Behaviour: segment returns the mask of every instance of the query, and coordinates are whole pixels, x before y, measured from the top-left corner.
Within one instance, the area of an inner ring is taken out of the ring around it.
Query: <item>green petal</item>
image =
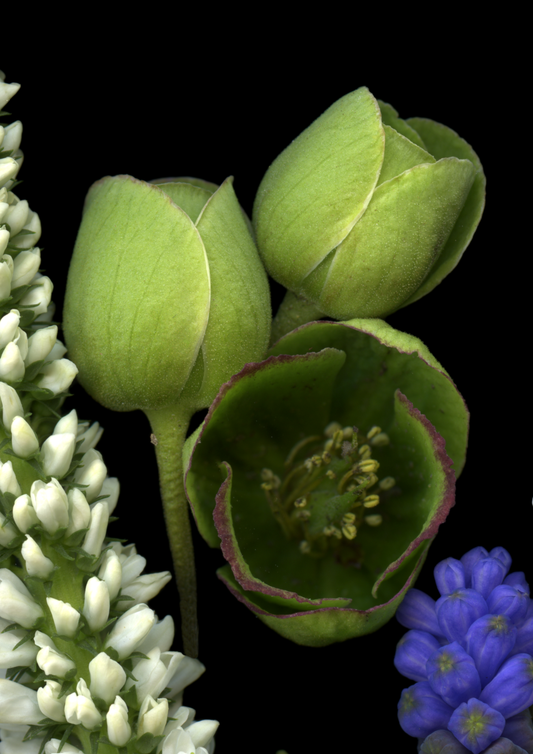
[[[375,99],[367,89],[363,87],[341,98],[294,140],[269,168],[260,186],[255,200],[253,217],[258,246],[268,272],[277,280],[292,290],[298,289],[302,281],[348,233],[369,202],[378,179],[384,152],[384,136],[379,108]]]
[[[377,186],[379,186],[387,181],[416,166],[422,164],[433,164],[436,160],[428,152],[414,144],[402,135],[389,126],[384,126],[385,135],[386,139],[385,144],[385,153],[382,168]]]
[[[383,124],[391,127],[404,136],[410,141],[424,150],[428,150],[421,137],[413,127],[407,122],[405,120],[398,117],[398,113],[393,106],[378,99],[378,103],[382,114],[382,120]]]
[[[204,247],[200,235],[187,215],[159,188],[127,176],[102,179],[93,185],[88,195],[71,265],[66,295],[64,326],[71,356],[79,367],[83,385],[94,398],[113,410],[154,409],[174,403],[178,398],[195,362],[208,320],[210,299],[209,278]]]
[[[376,423],[387,432],[394,420],[394,393],[398,389],[426,416],[446,441],[446,451],[453,461],[456,477],[460,474],[465,462],[469,417],[463,399],[448,374],[419,339],[395,329],[382,320],[366,319],[339,323],[329,322],[309,323],[286,335],[268,352],[272,355],[305,353],[330,347],[345,351],[346,361],[336,380],[331,412],[332,417],[343,424],[354,424],[365,432]]]
[[[271,321],[270,296],[267,277],[256,248],[248,229],[232,186],[233,178],[228,178],[208,200],[197,221],[196,225],[206,249],[210,272],[211,300],[209,318],[200,354],[201,367],[182,396],[184,400],[192,400],[195,408],[207,407],[212,401],[221,383],[243,367],[244,363],[262,359],[268,346]]]
[[[203,188],[182,182],[167,182],[153,184],[165,192],[176,205],[182,209],[189,217],[194,224],[202,210],[213,193]]]
[[[447,158],[435,163],[419,165],[384,183],[375,191],[367,210],[344,241],[338,246],[317,306],[338,319],[350,318],[356,310],[360,317],[383,316],[394,311],[404,304],[423,283],[447,241],[466,200],[474,178],[474,166],[467,160]],[[350,287],[344,284],[347,277],[352,281]]]
[[[226,461],[237,474],[241,470],[246,474],[247,486],[246,494],[231,501],[239,513],[241,507],[256,506],[256,518],[254,526],[277,533],[279,528],[266,504],[261,484],[260,472],[262,468],[282,469],[291,447],[303,437],[315,433],[317,426],[322,430],[328,422],[335,378],[345,359],[343,352],[328,348],[321,352],[297,356],[272,357],[258,364],[249,364],[222,386],[193,445],[190,440],[186,445],[184,457],[188,467],[185,480],[187,493],[201,534],[211,546],[218,546],[219,542],[212,518],[216,495],[225,476],[219,469],[219,464]]]
[[[430,152],[438,159],[455,156],[472,162],[476,170],[474,182],[451,234],[435,265],[422,285],[404,305],[411,303],[425,295],[440,283],[446,275],[453,270],[460,260],[464,251],[470,242],[480,220],[484,209],[486,179],[478,156],[466,141],[458,136],[452,129],[428,119],[413,118],[408,121],[423,138]]]

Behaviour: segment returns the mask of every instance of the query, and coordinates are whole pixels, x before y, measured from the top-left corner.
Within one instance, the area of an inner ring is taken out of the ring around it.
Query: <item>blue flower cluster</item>
[[[433,574],[441,596],[436,602],[418,589],[410,589],[397,612],[398,621],[409,630],[398,644],[394,662],[399,672],[417,682],[403,691],[398,707],[400,725],[407,734],[419,738],[419,754],[533,754],[533,728],[529,708],[533,703],[533,605],[528,584],[522,572],[509,573],[512,558],[504,548],[498,547],[488,552],[484,547],[475,547],[460,559],[448,558],[437,565]]]

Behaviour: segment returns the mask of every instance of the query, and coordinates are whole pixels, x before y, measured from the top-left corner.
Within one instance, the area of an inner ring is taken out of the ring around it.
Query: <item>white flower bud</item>
[[[17,333],[12,341],[18,346],[21,356],[22,360],[25,361],[28,351],[28,338],[26,332],[22,329],[18,327]]]
[[[80,447],[80,452],[85,453],[96,446],[103,433],[103,428],[100,428],[99,423],[95,422],[87,429],[77,436],[77,441],[82,441],[82,445]]]
[[[91,509],[83,493],[77,488],[73,488],[68,492],[69,512],[70,521],[65,536],[69,536],[75,532],[88,528],[91,520]]]
[[[9,492],[17,496],[21,495],[21,490],[14,472],[11,460],[3,464],[0,461],[0,491],[3,493]]]
[[[146,733],[150,733],[156,737],[163,734],[167,721],[169,705],[167,699],[163,698],[156,701],[152,696],[148,695],[144,700],[139,711],[137,733],[139,737]]]
[[[34,454],[39,450],[39,445],[38,440],[33,430],[26,420],[20,416],[16,416],[13,421],[11,426],[12,440],[12,445],[14,453],[21,458],[28,458]]]
[[[2,404],[2,420],[5,428],[10,429],[14,418],[17,416],[24,416],[24,411],[20,399],[16,390],[10,386],[6,385],[4,382],[0,382],[0,400]]]
[[[170,688],[170,692],[167,694],[168,698],[174,698],[188,686],[199,678],[205,671],[205,667],[201,662],[196,659],[191,658],[187,656],[183,656],[175,673],[172,678],[165,684]]]
[[[76,410],[72,409],[71,411],[60,419],[55,426],[53,432],[54,435],[69,433],[74,434],[77,438],[78,428],[78,418]]]
[[[107,621],[109,616],[110,604],[109,593],[105,582],[94,576],[88,580],[86,586],[83,613],[92,632],[98,631],[104,626]]]
[[[115,477],[106,477],[102,485],[100,492],[100,496],[107,496],[105,502],[107,503],[110,515],[112,515],[117,503],[120,491],[120,487],[119,480]]]
[[[67,350],[66,346],[59,340],[56,341],[49,355],[48,360],[52,361],[59,360],[66,354]],[[43,320],[44,318],[43,314],[40,319]],[[52,307],[56,305],[52,304],[49,306]],[[50,319],[53,317],[50,313]]]
[[[14,539],[18,536],[18,533],[9,521],[0,512],[0,545],[5,547],[9,546]]]
[[[15,500],[12,511],[13,516],[15,523],[20,531],[25,534],[28,531],[34,526],[39,523],[36,513],[31,504],[30,496],[25,494],[20,496]]]
[[[171,616],[167,615],[163,620],[157,622],[152,628],[142,643],[137,647],[137,651],[147,655],[153,648],[157,647],[163,652],[168,651],[172,645],[175,631],[174,622]]]
[[[49,483],[45,483],[40,480],[35,481],[32,485],[30,492],[31,499],[33,507],[42,525],[50,534],[54,534],[61,528],[66,528],[69,523],[69,508],[67,494],[56,479],[51,479]]]
[[[106,640],[106,647],[112,647],[117,651],[120,661],[129,656],[144,639],[155,622],[155,612],[143,604],[135,606],[124,613],[118,620],[113,627]]]
[[[36,631],[34,639],[35,644],[40,647],[39,651],[36,658],[37,665],[48,675],[52,675],[60,678],[64,678],[69,673],[76,669],[75,663],[57,649],[53,641],[47,635],[40,631]]]
[[[45,745],[44,750],[44,754],[58,754],[61,740],[56,738],[51,738]],[[61,754],[83,754],[83,752],[76,747],[68,743],[64,743],[61,748]],[[21,752],[14,752],[11,754],[33,754],[33,752],[19,751]],[[34,753],[38,754],[38,752]]]
[[[90,690],[92,697],[101,699],[109,705],[125,684],[127,675],[120,664],[109,657],[105,652],[101,652],[89,662],[90,684]]]
[[[61,636],[71,637],[75,635],[79,624],[80,614],[70,603],[50,597],[46,598],[48,607],[51,613],[57,633]]]
[[[40,251],[39,247],[29,250],[21,251],[14,260],[14,266],[12,284],[13,289],[24,285],[28,285],[33,279],[39,269],[41,261]]]
[[[22,667],[31,665],[35,659],[38,649],[32,641],[27,641],[15,649],[15,647],[27,633],[26,631],[18,630],[5,631],[10,622],[0,618],[0,668],[5,669],[13,667]]]
[[[19,166],[17,162],[11,157],[8,157],[0,159],[0,186],[5,184],[8,181],[15,177],[19,170]],[[2,85],[0,82],[0,88]]]
[[[184,658],[183,654],[179,652],[161,652],[158,646],[153,648],[148,654],[146,659],[139,660],[135,667],[134,675],[137,680],[128,679],[126,686],[127,689],[134,685],[136,689],[137,697],[138,702],[141,704],[147,696],[151,696],[156,699],[160,694],[169,684],[171,678],[173,678]]]
[[[3,79],[4,75],[3,72],[0,76],[0,110],[3,110],[5,106],[13,96],[17,93],[20,88],[20,84],[16,83],[6,84]]]
[[[43,717],[37,701],[37,693],[33,690],[20,684],[0,677],[0,725],[4,726],[13,725],[37,725]]]
[[[144,569],[146,565],[146,559],[137,553],[135,545],[134,544],[122,547],[118,554],[121,562],[123,575],[122,580],[123,587],[125,587],[138,577]]]
[[[160,592],[161,590],[172,578],[170,572],[166,571],[157,573],[144,575],[140,576],[132,581],[123,590],[122,594],[132,597],[135,602],[130,604],[133,604],[142,602],[146,603]]]
[[[82,678],[77,685],[77,693],[72,693],[66,697],[64,710],[67,722],[74,725],[81,725],[90,730],[100,726],[102,723],[102,717],[93,702],[85,681]]]
[[[62,434],[53,434],[46,439],[41,448],[41,457],[43,469],[46,475],[60,479],[68,473],[72,460],[76,444],[76,438],[75,434],[67,433]]]
[[[37,244],[41,236],[42,230],[39,215],[30,209],[28,215],[28,219],[23,229],[31,231],[31,233],[27,235],[19,236],[15,239],[15,244],[18,249],[29,249]]]
[[[10,231],[12,237],[19,233],[27,222],[29,209],[28,202],[25,200],[11,203],[3,221],[10,226]]]
[[[117,696],[114,703],[110,706],[106,716],[107,728],[107,732],[109,740],[113,746],[122,747],[126,745],[131,735],[131,728],[128,721],[128,709],[126,704],[122,698]]]
[[[122,580],[122,569],[118,555],[112,550],[108,550],[105,554],[98,575],[100,579],[104,580],[107,586],[110,598],[112,600],[116,597],[120,589]]]
[[[27,292],[20,302],[20,305],[24,307],[31,306],[34,313],[37,316],[45,313],[50,303],[53,289],[53,284],[49,277],[36,275],[33,281],[34,288]]]
[[[47,579],[54,569],[54,563],[44,555],[41,549],[35,540],[30,536],[26,534],[26,540],[22,545],[21,550],[21,554],[25,562],[27,572],[29,576],[36,577],[43,579]]]
[[[193,722],[190,726],[187,727],[187,732],[190,736],[195,747],[205,747],[211,742],[219,726],[219,722],[214,720],[202,720]]]
[[[84,454],[81,461],[81,466],[75,471],[75,481],[81,485],[87,485],[83,491],[89,503],[99,496],[103,483],[107,475],[107,469],[102,459],[102,455],[98,451],[91,449]]]
[[[20,321],[20,314],[18,310],[12,309],[9,313],[4,315],[0,320],[0,348],[4,348],[7,344],[13,340],[18,329]]]
[[[47,717],[57,722],[65,722],[64,708],[65,704],[65,697],[59,698],[61,690],[61,683],[51,680],[47,680],[45,685],[37,690],[37,699],[41,712]]]
[[[0,618],[17,623],[26,628],[33,628],[35,624],[43,614],[41,607],[33,598],[23,582],[13,573],[8,569],[4,568],[0,568]]]
[[[91,519],[88,531],[82,545],[83,550],[89,554],[98,557],[100,553],[106,533],[109,520],[109,511],[105,501],[94,504],[91,510]]]
[[[9,207],[9,205],[7,202],[3,201],[0,198],[0,224],[2,224],[5,216]]]
[[[43,360],[49,355],[56,341],[58,329],[56,325],[41,328],[32,334],[28,340],[28,353],[25,360],[26,367],[35,362]]]
[[[60,359],[43,365],[39,375],[39,387],[50,390],[55,396],[67,390],[78,372],[78,370],[74,363],[67,359]]]
[[[14,152],[19,149],[22,137],[22,131],[23,129],[21,121],[17,120],[9,125],[4,129],[4,135],[2,143],[2,151],[12,151]]]
[[[10,255],[5,255],[0,261],[0,301],[4,301],[9,298],[11,290],[12,270],[7,260]],[[9,234],[6,230],[0,229],[0,256],[3,254],[9,241]]]
[[[14,343],[10,341],[4,349],[0,359],[0,380],[10,382],[17,382],[23,379],[25,372],[25,367],[19,347]]]

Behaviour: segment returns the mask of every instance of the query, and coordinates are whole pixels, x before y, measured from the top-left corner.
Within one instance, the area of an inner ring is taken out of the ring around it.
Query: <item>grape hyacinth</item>
[[[95,448],[102,432],[98,424],[79,421],[75,409],[61,417],[60,410],[77,370],[57,336],[57,326],[53,324],[52,281],[39,273],[40,251],[36,246],[41,232],[39,217],[12,192],[23,157],[19,149],[23,126],[17,121],[0,129],[0,754],[30,754],[64,752],[111,754],[115,752],[178,754],[213,754],[216,720],[194,721],[195,710],[182,705],[182,691],[206,669],[200,662],[171,649],[175,629],[170,615],[161,620],[147,604],[170,579],[170,573],[143,574],[146,562],[134,549],[107,538],[107,526],[119,498],[119,480],[109,477],[101,454]],[[19,88],[19,84],[6,84],[0,71],[0,111]]]
[[[460,559],[446,558],[435,567],[434,576],[441,597],[436,601],[418,589],[411,589],[397,612],[397,620],[409,630],[398,643],[394,663],[399,672],[416,683],[403,691],[398,707],[400,725],[406,733],[419,739],[419,754],[520,754],[533,752],[533,726],[528,708],[533,704],[533,605],[528,584],[522,572],[510,572],[511,556],[503,547],[497,547],[489,552],[483,547],[475,547]]]

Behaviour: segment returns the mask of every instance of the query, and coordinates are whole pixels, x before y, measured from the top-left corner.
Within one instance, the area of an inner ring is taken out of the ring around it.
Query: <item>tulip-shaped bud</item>
[[[489,557],[478,561],[472,570],[472,588],[479,592],[486,600],[495,587],[501,585],[505,576],[506,570],[504,564],[498,559],[493,557]]]
[[[137,553],[135,545],[129,545],[119,550],[119,556],[122,568],[122,582],[123,586],[127,586],[140,575],[146,566],[146,558]]]
[[[102,486],[107,474],[107,469],[102,459],[102,455],[98,451],[91,449],[82,456],[81,464],[76,471],[75,476],[76,483],[84,486],[84,493],[89,503],[99,496]]]
[[[425,119],[401,120],[391,106],[377,101],[364,86],[337,101],[286,148],[266,172],[255,199],[253,217],[258,247],[267,271],[293,293],[304,297],[327,315],[343,320],[358,317],[383,317],[431,291],[457,265],[481,217],[484,201],[484,178],[479,160],[467,143],[445,126]]]
[[[448,729],[454,734],[458,741],[464,745],[468,751],[474,754],[479,754],[499,738],[505,726],[505,718],[501,713],[476,698],[471,698],[458,706],[450,718]]]
[[[471,698],[478,696],[481,690],[481,681],[473,659],[456,641],[438,649],[429,657],[426,668],[428,680],[433,690],[448,704],[454,708]]]
[[[53,285],[50,279],[46,276],[41,276],[37,275],[33,281],[33,286],[28,292],[20,301],[21,307],[31,307],[32,312],[37,316],[44,314],[47,310],[50,303],[53,289]]]
[[[487,600],[488,610],[489,613],[500,615],[505,615],[515,624],[521,621],[526,615],[530,601],[528,595],[521,591],[509,585],[501,584],[493,589]]]
[[[0,300],[4,301],[9,298],[11,290],[11,284],[13,268],[13,260],[8,254],[0,261]],[[10,239],[10,235],[8,231],[4,229],[0,229],[0,255],[3,255],[6,249]],[[8,261],[9,258],[11,262]]]
[[[10,522],[0,512],[0,545],[5,547],[9,546],[18,535],[18,532],[14,528]]]
[[[465,571],[465,584],[466,588],[470,588],[472,585],[472,575],[475,565],[481,560],[489,557],[489,553],[484,547],[478,546],[469,551],[464,555],[460,559]]]
[[[51,638],[46,634],[40,631],[35,631],[34,642],[40,649],[37,655],[36,661],[38,666],[48,675],[64,678],[76,669],[75,663],[64,654],[59,651]]]
[[[14,471],[11,460],[5,463],[0,463],[0,491],[4,493],[8,492],[18,496],[22,493]]]
[[[169,689],[167,696],[174,699],[189,685],[198,679],[205,671],[205,666],[197,660],[184,655],[182,655],[176,670],[171,678],[169,678],[167,685]],[[170,655],[175,653],[166,653]]]
[[[54,563],[47,557],[43,553],[36,541],[30,536],[26,534],[26,539],[21,548],[21,555],[25,562],[26,569],[29,576],[36,577],[42,579],[46,579],[50,576],[54,569]]]
[[[110,607],[109,593],[105,582],[94,576],[88,580],[86,585],[83,612],[91,631],[95,632],[100,630],[108,620]]]
[[[38,330],[31,335],[28,340],[28,353],[25,360],[26,367],[35,362],[44,360],[50,353],[57,339],[57,325],[45,327]]]
[[[22,533],[26,533],[28,531],[34,526],[38,524],[39,520],[31,503],[30,495],[25,494],[18,497],[14,502],[12,513],[15,522],[18,528]]]
[[[463,643],[467,631],[473,622],[489,612],[486,601],[474,589],[460,589],[438,600],[436,604],[436,613],[442,634],[451,642]]]
[[[441,595],[444,596],[454,591],[465,587],[465,581],[464,568],[460,561],[453,558],[447,558],[437,564],[434,570],[434,577],[438,588]]]
[[[126,673],[120,664],[109,657],[105,652],[101,652],[89,662],[90,684],[90,691],[93,698],[101,699],[109,705],[124,685],[126,681]]]
[[[6,669],[13,667],[26,667],[32,664],[37,654],[38,649],[32,641],[21,642],[27,635],[27,631],[17,630],[6,630],[11,622],[0,618],[0,668]]]
[[[11,236],[17,235],[25,225],[28,218],[29,208],[28,202],[25,200],[15,200],[10,206],[5,216],[4,221],[5,223],[9,224]]]
[[[72,460],[76,444],[76,434],[65,433],[63,434],[53,434],[46,439],[41,448],[41,458],[43,470],[47,476],[53,477],[60,479],[68,473]]]
[[[193,409],[209,405],[221,384],[248,362],[262,359],[269,339],[270,309],[266,275],[229,179],[218,188],[205,182],[179,178],[149,184],[124,175],[100,180],[89,191],[70,269],[64,311],[65,333],[70,353],[80,369],[80,380],[89,393],[107,407],[121,411],[137,409],[156,410],[175,405],[180,399]]]
[[[91,518],[89,528],[82,545],[83,550],[90,555],[97,557],[100,555],[101,550],[106,533],[109,519],[109,511],[106,502],[100,502],[95,504],[91,510]]]
[[[67,359],[60,359],[44,365],[41,370],[39,376],[39,387],[48,390],[57,395],[67,390],[78,372],[78,369],[74,363]]]
[[[212,720],[203,720],[194,722],[187,727],[186,731],[190,736],[195,747],[205,747],[211,742],[219,726],[218,721]]]
[[[76,693],[71,694],[66,697],[64,710],[67,722],[73,725],[81,725],[90,730],[99,727],[102,723],[102,718],[92,699],[90,692],[85,682],[82,678],[78,683],[76,689]]]
[[[106,496],[105,502],[107,503],[110,515],[112,515],[117,503],[120,491],[120,485],[119,480],[115,477],[106,477],[102,485],[100,492],[100,496]]]
[[[466,650],[475,663],[480,676],[483,688],[493,677],[504,661],[510,654],[516,643],[517,630],[506,615],[493,615],[489,614],[478,619],[471,625],[466,634]]]
[[[99,578],[106,582],[110,598],[112,600],[117,596],[121,587],[122,579],[122,567],[118,555],[112,550],[108,550],[104,555],[103,561],[98,573]]]
[[[38,247],[31,250],[21,251],[14,260],[14,266],[12,282],[12,289],[29,284],[33,279],[38,271],[41,261],[40,250]]]
[[[506,718],[519,713],[530,707],[533,702],[533,659],[529,654],[522,653],[513,656],[506,660],[493,679],[488,683],[478,698],[500,712]]]
[[[22,137],[22,125],[21,121],[16,121],[8,125],[4,130],[4,137],[1,143],[2,149],[4,151],[10,151],[14,152],[19,149]]]
[[[419,682],[403,691],[398,706],[398,715],[400,724],[403,730],[409,735],[423,739],[437,729],[446,729],[454,709],[444,702],[439,695],[435,693],[428,682]]]
[[[84,453],[91,449],[95,448],[103,433],[103,427],[102,429],[97,421],[83,431],[78,433],[77,437],[77,441],[82,443],[79,448],[79,452]]]
[[[138,717],[137,734],[139,737],[146,733],[150,733],[155,736],[163,735],[167,721],[169,706],[167,699],[163,698],[156,701],[152,696],[148,695],[145,698],[141,706]]]
[[[434,636],[424,631],[414,630],[409,630],[398,643],[394,660],[394,665],[401,674],[415,681],[426,681],[428,676],[426,668],[427,661],[432,654],[440,648],[440,643]]]
[[[80,617],[80,613],[68,603],[48,596],[46,599],[48,607],[51,613],[57,633],[61,636],[71,637],[75,635],[78,627]]]
[[[15,177],[18,171],[19,167],[18,163],[10,157],[0,159],[0,186],[4,185],[8,181]]]
[[[401,625],[411,629],[416,629],[437,635],[442,635],[442,631],[438,622],[435,609],[435,601],[425,593],[415,588],[408,591],[396,614],[397,619]]]
[[[3,316],[0,320],[0,349],[3,349],[8,343],[14,339],[18,329],[20,321],[20,314],[18,310],[12,309],[9,313]]]
[[[30,492],[31,500],[34,509],[39,520],[43,526],[50,534],[54,534],[60,529],[66,528],[69,523],[69,508],[67,494],[56,479],[52,479],[49,483],[45,483],[40,480],[35,481],[32,485]]]
[[[68,493],[69,515],[69,524],[66,533],[67,537],[76,532],[88,528],[91,520],[91,509],[84,495],[80,489],[76,488],[72,488]]]
[[[33,430],[26,420],[19,416],[14,418],[11,426],[12,440],[12,445],[14,453],[21,458],[28,458],[36,453],[39,449],[39,442]]]
[[[161,590],[172,578],[170,572],[166,571],[157,573],[143,575],[135,579],[123,589],[122,594],[130,597],[134,600],[133,604],[142,602],[146,603],[158,594]]]
[[[10,429],[14,418],[18,416],[23,418],[24,411],[19,397],[17,391],[13,388],[0,381],[0,399],[2,406],[2,421],[6,429]]]
[[[173,678],[185,656],[179,652],[161,652],[160,647],[154,647],[147,655],[147,659],[141,659],[135,667],[134,675],[136,680],[129,679],[126,685],[128,689],[135,684],[137,699],[141,705],[147,695],[157,698],[163,690],[168,686],[171,679]]]
[[[152,628],[141,644],[137,646],[137,651],[146,655],[157,646],[162,652],[168,651],[172,645],[175,631],[174,622],[171,616],[167,615],[164,619],[154,624]]]
[[[59,420],[55,426],[53,431],[53,435],[59,435],[67,433],[71,433],[77,436],[78,430],[78,419],[76,410],[74,409]]]
[[[41,712],[47,717],[57,722],[65,722],[65,716],[64,712],[65,702],[65,696],[60,696],[61,692],[61,683],[51,680],[47,680],[44,686],[37,690],[37,699]]]
[[[507,585],[510,585],[518,589],[528,595],[530,595],[530,588],[525,576],[524,572],[514,572],[507,575],[504,580],[503,583]]]
[[[13,96],[17,93],[20,88],[20,84],[16,83],[7,84],[4,80],[5,74],[2,72],[0,72],[0,110],[4,109],[5,106]],[[0,179],[0,186],[4,182]]]
[[[48,357],[48,361],[61,360],[67,351],[66,347],[61,341],[57,339]],[[41,321],[45,321],[45,317],[49,317],[51,320],[54,310],[55,305],[52,303],[49,308],[46,315],[42,315],[40,319]]]
[[[115,624],[107,637],[105,646],[115,648],[121,661],[130,655],[144,639],[147,635],[155,622],[155,612],[142,603],[131,608],[122,615]]]
[[[504,548],[499,546],[494,548],[490,551],[489,556],[495,558],[499,559],[505,567],[505,573],[507,574],[511,566],[512,562],[512,558],[509,552]]]
[[[19,347],[14,342],[10,342],[5,347],[0,358],[0,380],[8,382],[17,382],[23,379],[25,372],[24,362]]]
[[[20,235],[13,241],[17,249],[26,250],[35,246],[40,239],[42,230],[39,215],[30,209],[28,213],[28,218],[23,230],[30,231],[29,235]]]
[[[37,700],[37,692],[21,684],[0,677],[0,704],[2,727],[12,725],[37,725],[42,719],[43,715],[39,707]],[[22,743],[18,751],[22,751]],[[6,745],[5,752],[9,751]]]
[[[131,728],[128,721],[128,708],[122,697],[116,696],[115,701],[110,707],[106,715],[107,731],[108,737],[111,744],[118,747],[122,747],[126,745],[131,735]]]

